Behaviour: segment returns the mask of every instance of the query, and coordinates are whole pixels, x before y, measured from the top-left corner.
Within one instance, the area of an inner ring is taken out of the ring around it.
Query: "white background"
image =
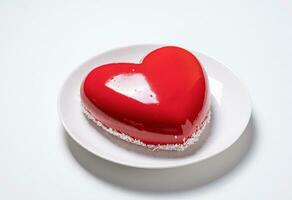
[[[0,199],[28,199],[32,200],[45,199],[157,199],[230,199],[292,199],[292,134],[291,130],[292,110],[292,83],[291,79],[292,67],[292,4],[290,0],[258,1],[122,1],[24,1],[0,0],[0,7],[0,135]],[[203,52],[229,66],[249,88],[253,102],[253,116],[247,132],[235,145],[221,155],[199,164],[172,170],[141,170],[119,166],[100,159],[87,152],[66,135],[57,117],[57,95],[64,80],[74,68],[87,59],[97,54],[112,48],[140,43],[167,43]]]

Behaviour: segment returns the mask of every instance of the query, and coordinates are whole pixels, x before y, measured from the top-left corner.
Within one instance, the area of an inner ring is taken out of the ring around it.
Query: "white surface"
[[[0,5],[0,88],[1,92],[0,105],[1,110],[0,141],[0,199],[28,199],[32,200],[45,199],[153,199],[198,199],[202,200],[253,199],[275,199],[288,200],[292,198],[291,188],[292,182],[292,149],[291,118],[292,87],[291,78],[292,28],[291,24],[292,4],[289,0],[259,1],[139,1],[58,1],[25,1],[1,0]],[[130,45],[136,43],[171,43],[202,52],[220,61],[230,67],[248,87],[253,101],[253,119],[246,134],[232,148],[215,158],[199,164],[175,170],[158,171],[138,170],[119,166],[97,158],[85,151],[68,138],[62,128],[57,115],[57,95],[64,80],[70,72],[85,60],[103,51],[120,46]]]
[[[204,160],[220,153],[232,145],[242,134],[249,120],[251,113],[251,101],[247,90],[234,74],[223,65],[211,58],[200,53],[194,53],[204,67],[209,77],[210,89],[212,100],[212,116],[211,122],[203,134],[200,143],[193,145],[183,152],[165,152],[167,151],[154,152],[139,146],[126,143],[110,135],[101,129],[97,129],[93,124],[88,122],[88,119],[83,115],[80,96],[80,86],[84,78],[93,68],[100,65],[117,62],[128,62],[137,63],[150,52],[162,46],[160,45],[136,45],[122,48],[114,49],[96,56],[90,59],[76,69],[67,79],[60,92],[58,107],[59,107],[59,115],[65,128],[68,132],[78,143],[91,152],[107,160],[124,165],[141,168],[168,168],[182,166]]]

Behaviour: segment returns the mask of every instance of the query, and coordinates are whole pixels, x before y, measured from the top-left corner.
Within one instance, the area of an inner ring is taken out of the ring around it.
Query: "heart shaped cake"
[[[190,52],[182,48],[173,46],[166,46],[157,49],[151,52],[139,63],[110,63],[95,67],[85,78],[81,86],[81,99],[84,112],[88,118],[107,131],[123,140],[150,148],[156,150],[171,150],[182,151],[191,145],[197,142],[201,133],[210,119],[210,98],[208,84],[208,79],[205,72],[197,58]]]

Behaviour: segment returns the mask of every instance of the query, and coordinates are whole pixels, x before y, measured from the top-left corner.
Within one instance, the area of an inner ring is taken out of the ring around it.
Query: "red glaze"
[[[95,119],[99,121],[106,126],[127,134],[132,137],[140,140],[147,144],[168,144],[183,143],[184,139],[190,137],[195,130],[197,126],[201,124],[208,113],[210,104],[207,78],[199,62],[193,54],[179,47],[167,46],[155,50],[148,54],[140,64],[130,63],[113,63],[104,65],[97,67],[90,72],[85,79],[81,87],[81,94],[82,102]]]

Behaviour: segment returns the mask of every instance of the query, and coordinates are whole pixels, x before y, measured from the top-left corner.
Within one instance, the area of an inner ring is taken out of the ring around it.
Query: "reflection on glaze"
[[[125,96],[136,100],[142,103],[149,104],[153,104],[158,103],[158,101],[156,95],[151,89],[149,84],[142,73],[132,73],[130,74],[122,74],[115,76],[108,81],[107,81],[105,85],[111,89]]]

